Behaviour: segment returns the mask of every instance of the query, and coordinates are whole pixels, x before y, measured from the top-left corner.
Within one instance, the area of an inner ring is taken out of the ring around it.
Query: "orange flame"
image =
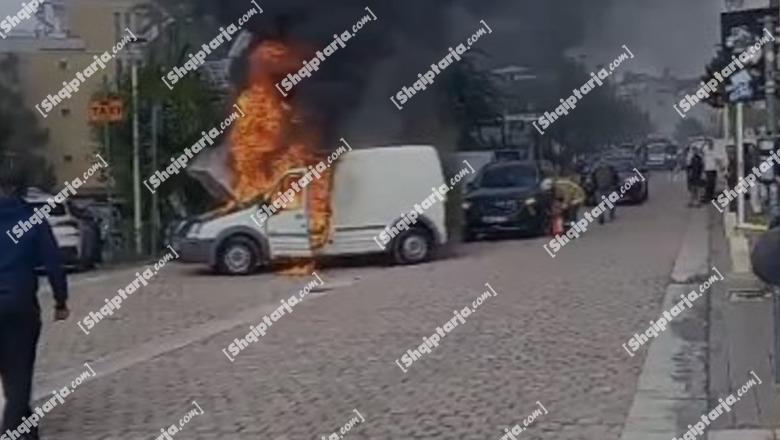
[[[280,42],[268,40],[258,45],[249,57],[249,87],[239,95],[238,104],[247,116],[237,120],[231,133],[233,184],[233,191],[238,202],[247,201],[266,193],[267,204],[277,197],[277,191],[285,192],[289,187],[277,187],[278,183],[287,171],[293,168],[307,168],[316,164],[326,156],[316,149],[318,137],[314,130],[303,125],[300,117],[289,102],[292,98],[284,98],[275,86],[286,73],[299,69],[304,58],[291,47]],[[329,167],[320,173],[322,177],[308,184],[309,238],[314,253],[327,243],[329,238],[331,213],[330,200],[331,173]],[[304,260],[285,265],[285,273],[308,274],[314,269],[314,261]]]

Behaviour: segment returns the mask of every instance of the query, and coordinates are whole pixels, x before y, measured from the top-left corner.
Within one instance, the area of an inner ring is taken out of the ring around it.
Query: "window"
[[[71,115],[71,111],[69,108],[65,107],[64,107],[60,109],[60,112],[63,117],[67,117]]]
[[[62,59],[58,62],[58,66],[60,70],[68,70],[69,66],[68,62],[66,59]]]
[[[485,168],[478,185],[484,188],[499,188],[532,187],[537,184],[538,177],[536,169],[530,165],[499,165],[489,166]]]

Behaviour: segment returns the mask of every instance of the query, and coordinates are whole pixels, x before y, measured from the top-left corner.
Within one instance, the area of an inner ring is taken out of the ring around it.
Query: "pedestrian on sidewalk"
[[[714,144],[710,139],[707,143],[702,152],[704,165],[705,181],[704,202],[708,202],[714,199],[715,195],[715,189],[717,177],[718,162],[714,148]]]
[[[592,174],[592,180],[595,190],[595,204],[601,203],[603,197],[608,197],[612,192],[617,190],[620,184],[619,176],[616,169],[602,158],[594,168]],[[610,210],[610,221],[614,221],[616,214],[616,206]],[[599,223],[603,224],[605,221],[606,214],[599,216]]]
[[[34,366],[41,327],[40,307],[37,299],[38,279],[35,269],[42,265],[46,270],[56,304],[54,315],[54,320],[65,320],[69,314],[66,301],[68,296],[67,279],[51,227],[45,219],[36,225],[29,220],[35,215],[34,210],[19,196],[24,188],[21,171],[9,163],[0,163],[0,231],[3,235],[0,239],[0,374],[6,402],[3,414],[1,435],[14,430],[24,423],[23,419],[32,415],[30,404]],[[37,425],[32,427],[29,434],[21,435],[20,439],[39,440]],[[26,228],[20,237],[9,231],[22,226]]]
[[[696,147],[692,147],[689,156],[686,167],[687,175],[687,185],[690,196],[689,206],[699,207],[701,204],[701,190],[703,183],[702,178],[702,174],[704,167],[704,163],[701,155]]]

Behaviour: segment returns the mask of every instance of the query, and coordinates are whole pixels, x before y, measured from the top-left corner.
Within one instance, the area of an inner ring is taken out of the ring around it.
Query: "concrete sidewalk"
[[[666,330],[658,334],[650,344],[631,408],[620,438],[622,440],[669,440],[686,431],[686,425],[699,418],[705,411],[707,399],[706,355],[707,351],[706,320],[709,296],[705,295],[693,303],[693,310],[685,310],[669,324]],[[659,314],[672,308],[680,299],[680,294],[686,294],[699,285],[699,281],[713,272],[708,266],[709,248],[709,230],[707,226],[707,212],[703,210],[691,210],[686,232],[679,251]]]
[[[768,287],[755,278],[750,268],[748,239],[733,229],[733,213],[722,217],[715,212],[712,218],[712,261],[717,266],[730,268],[728,273],[724,273],[728,282],[724,285],[716,286],[710,307],[709,408],[717,406],[719,398],[724,398],[734,392],[745,383],[752,370],[764,383],[754,388],[752,393],[745,395],[726,417],[720,417],[711,427],[710,440],[740,439],[745,440],[776,438],[774,430],[778,429],[778,418],[780,411],[778,388],[774,383],[774,335],[773,302]]]

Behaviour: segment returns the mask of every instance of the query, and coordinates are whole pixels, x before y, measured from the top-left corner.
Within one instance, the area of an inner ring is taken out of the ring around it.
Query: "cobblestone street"
[[[51,396],[50,390],[70,383],[87,361],[98,375],[81,386],[42,420],[42,435],[63,440],[154,438],[189,411],[194,399],[206,412],[183,427],[181,438],[284,439],[326,438],[353,418],[355,408],[365,419],[344,435],[354,439],[496,439],[536,410],[538,400],[549,413],[539,416],[522,436],[541,439],[618,439],[631,402],[646,350],[631,359],[621,345],[656,318],[689,217],[681,185],[660,174],[651,177],[651,199],[644,205],[619,207],[617,222],[591,228],[552,259],[541,246],[550,238],[477,242],[460,246],[452,257],[416,267],[326,268],[318,271],[327,290],[313,294],[267,330],[267,335],[243,350],[232,364],[221,351],[279,305],[279,300],[295,294],[314,277],[289,278],[267,274],[245,277],[219,277],[194,267],[168,263],[150,284],[130,297],[113,316],[100,322],[86,336],[75,324],[134,278],[135,268],[73,278],[71,316],[65,323],[45,323],[36,381],[35,397]],[[487,282],[497,292],[404,373],[395,362],[463,308],[485,291]],[[44,310],[50,310],[50,294],[43,292]]]

